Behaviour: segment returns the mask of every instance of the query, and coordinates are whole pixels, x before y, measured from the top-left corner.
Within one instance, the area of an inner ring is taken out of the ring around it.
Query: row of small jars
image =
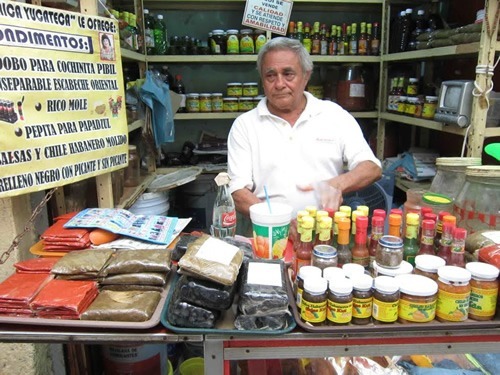
[[[242,30],[230,29],[226,31],[219,29],[215,29],[210,32],[208,36],[211,53],[215,55],[227,55],[244,54],[254,54],[259,52],[261,47],[268,41],[264,30],[240,29]]]
[[[375,323],[421,323],[430,322],[435,319],[446,322],[461,322],[468,318],[476,320],[492,320],[495,314],[498,291],[498,269],[491,265],[479,262],[469,262],[465,269],[453,266],[442,266],[437,270],[438,280],[419,274],[400,274],[393,277],[382,275],[373,277],[365,273],[363,267],[355,264],[346,264],[342,268],[330,267],[323,270],[313,266],[302,266],[297,277],[296,300],[301,320],[314,326],[355,324],[360,325]]]
[[[186,95],[186,108],[188,113],[200,113],[223,112],[246,112],[256,107],[259,101],[263,98],[262,96],[248,97],[223,97],[222,93],[192,93]]]
[[[427,119],[432,120],[434,117],[436,111],[438,98],[437,96],[418,96],[414,97],[406,96],[400,96],[394,98],[392,102],[388,106],[389,111],[399,114],[414,117]]]

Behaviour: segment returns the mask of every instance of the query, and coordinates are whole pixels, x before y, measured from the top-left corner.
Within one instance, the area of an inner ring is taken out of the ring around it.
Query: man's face
[[[270,111],[277,114],[289,112],[300,107],[303,100],[303,93],[307,84],[310,74],[303,74],[299,59],[294,52],[285,50],[269,51],[265,56],[262,65],[262,79],[264,91],[268,102],[268,106]]]

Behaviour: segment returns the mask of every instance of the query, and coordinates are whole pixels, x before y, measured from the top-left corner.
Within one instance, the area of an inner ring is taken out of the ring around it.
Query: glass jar
[[[499,272],[498,268],[490,264],[479,262],[470,262],[466,264],[466,268],[471,274],[471,279],[470,283],[471,287],[471,291],[468,318],[475,320],[484,321],[493,319],[495,315],[498,296],[499,282],[498,280]]]
[[[467,167],[466,172],[466,180],[454,203],[453,213],[457,218],[457,226],[465,228],[469,234],[485,229],[500,229],[500,166],[478,166],[476,167]]]
[[[370,275],[362,274],[351,278],[353,285],[353,300],[352,323],[359,325],[365,325],[370,323],[371,319],[373,299],[372,287],[373,285],[373,279]]]
[[[211,94],[209,93],[201,93],[199,97],[200,111],[201,112],[203,113],[212,112],[212,105]]]
[[[415,256],[415,263],[414,274],[421,275],[430,278],[437,282],[438,279],[438,269],[442,267],[446,264],[445,260],[435,255],[425,254]]]
[[[313,249],[312,259],[311,261],[313,266],[315,266],[323,270],[324,269],[330,267],[337,267],[337,251],[334,246],[326,245],[316,245]]]
[[[386,276],[377,276],[374,280],[374,284],[372,313],[372,317],[376,323],[394,323],[398,318],[398,305],[400,297],[399,286],[394,278]]]
[[[416,187],[418,188],[409,188],[406,192],[406,200],[403,206],[403,217],[406,217],[406,214],[411,213],[415,213],[420,214],[422,205],[422,198],[426,190]]]
[[[422,206],[431,208],[433,213],[437,215],[443,211],[451,212],[453,205],[453,200],[449,197],[443,194],[439,194],[430,192],[426,192],[422,197]]]
[[[327,325],[347,325],[352,320],[353,302],[353,285],[351,280],[344,278],[342,279],[336,279],[333,281],[329,281],[329,290],[327,304]]]
[[[404,114],[408,116],[414,117],[416,108],[417,98],[415,97],[407,97],[406,100],[406,104]]]
[[[246,97],[253,97],[258,96],[258,83],[256,82],[247,82],[242,84],[242,95]]]
[[[396,279],[400,288],[400,297],[398,309],[398,321],[401,323],[424,323],[434,320],[436,312],[438,286],[435,281],[424,276],[418,275],[398,275]]]
[[[464,321],[468,318],[471,287],[470,285],[471,273],[466,269],[454,266],[444,266],[438,269],[438,298],[436,308],[436,316],[439,321],[448,321],[457,322]]]
[[[254,54],[255,52],[255,46],[253,36],[253,31],[250,29],[242,29],[240,33],[241,34],[240,39],[240,54]]]
[[[437,96],[425,96],[425,97],[422,110],[422,118],[432,120],[434,117],[436,111],[438,98]]]
[[[362,275],[366,272],[363,266],[359,264],[351,263],[347,263],[342,265],[342,270],[344,271],[345,275],[346,278],[350,278],[351,279],[357,276]]]
[[[215,55],[225,55],[227,46],[226,41],[224,30],[218,29],[216,29],[211,31],[210,44],[211,53]]]
[[[129,158],[128,165],[125,170],[124,183],[124,187],[134,187],[140,184],[140,159],[137,151],[137,147],[134,145],[129,145]]]
[[[230,82],[232,83],[227,83],[227,89],[226,93],[227,97],[238,97],[242,96],[243,91],[242,88],[242,83],[240,82]]]
[[[334,267],[327,267],[323,269],[323,271],[322,276],[330,282],[331,281],[337,279],[344,279],[346,278],[345,271],[341,268],[336,266]]]
[[[295,280],[295,288],[296,302],[299,312],[300,308],[304,286],[304,280],[309,277],[322,277],[322,270],[317,267],[311,266],[302,266],[299,270],[298,274]]]
[[[463,186],[467,177],[465,175],[467,167],[472,166],[481,166],[481,157],[440,157],[436,159],[436,174],[432,180],[429,191],[440,194],[443,194],[455,200]]]
[[[226,97],[224,98],[223,99],[223,111],[226,112],[238,112],[238,98],[234,97]]]
[[[240,52],[240,48],[239,31],[235,29],[229,29],[226,31],[227,39],[226,37],[227,53],[228,55],[235,54],[239,54]]]
[[[326,319],[327,309],[327,280],[321,277],[309,277],[304,280],[304,289],[301,302],[301,315],[300,313],[301,320],[314,326],[318,326],[323,325]]]
[[[187,112],[191,113],[195,113],[200,112],[200,95],[196,93],[191,93],[186,95],[186,108]]]
[[[259,29],[255,29],[257,30],[254,30],[254,39],[255,49],[255,53],[259,53],[260,50],[264,45],[267,41],[267,38],[264,30]]]
[[[398,237],[390,235],[384,235],[379,239],[378,244],[376,251],[375,260],[378,265],[387,268],[398,268],[401,264],[403,260],[403,240]]]
[[[346,110],[351,111],[359,111],[366,110],[368,102],[366,94],[367,92],[367,88],[365,84],[365,79],[363,75],[363,68],[362,64],[356,63],[344,64],[341,69],[340,76],[337,88],[337,103]]]
[[[406,91],[406,95],[410,97],[414,97],[418,95],[418,78],[409,78]]]
[[[223,94],[221,93],[212,93],[211,99],[212,101],[212,105],[211,103],[212,108],[212,112],[223,112]]]
[[[239,98],[238,103],[238,111],[241,112],[245,112],[250,110],[253,109],[253,102],[251,97],[243,97],[243,96]]]
[[[406,113],[407,99],[408,99],[407,96],[400,96],[398,101],[397,104],[397,113],[400,114],[404,114]]]

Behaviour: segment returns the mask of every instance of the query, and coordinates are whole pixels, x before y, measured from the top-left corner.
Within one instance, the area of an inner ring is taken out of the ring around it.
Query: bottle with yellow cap
[[[316,211],[315,222],[315,230],[314,232],[315,236],[313,240],[314,244],[317,244],[320,231],[320,224],[323,217],[328,217],[328,212],[324,210],[318,210]]]
[[[408,262],[414,266],[415,264],[415,257],[418,253],[419,249],[418,242],[419,215],[415,213],[407,213],[406,218],[405,237],[403,243],[403,259]]]

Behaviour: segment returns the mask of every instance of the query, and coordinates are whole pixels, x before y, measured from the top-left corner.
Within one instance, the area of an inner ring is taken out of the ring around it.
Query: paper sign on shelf
[[[282,35],[286,35],[292,8],[293,1],[281,0],[247,0],[243,17],[242,24],[254,28],[271,31],[271,32]]]
[[[128,164],[128,132],[125,108],[118,22],[111,19],[20,3],[1,1],[0,6],[0,47],[2,52],[0,58],[0,198],[8,197],[61,186],[123,168]]]

